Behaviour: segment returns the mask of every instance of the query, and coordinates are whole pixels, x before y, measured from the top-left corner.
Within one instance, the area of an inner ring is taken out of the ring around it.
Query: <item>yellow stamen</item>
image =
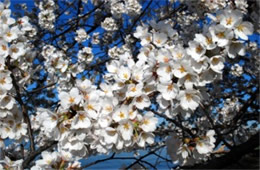
[[[186,96],[187,101],[191,101],[192,97],[192,95],[187,93]]]
[[[122,112],[120,112],[119,116],[122,120],[125,116],[126,115]]]
[[[122,125],[124,126],[124,129],[129,130],[130,126],[129,128],[129,124],[125,123],[127,124]]]
[[[226,19],[226,23],[227,25],[231,25],[233,20],[232,19],[231,17],[230,17]]]
[[[182,73],[186,72],[185,68],[182,66],[179,68],[180,73],[181,72]]]
[[[196,48],[196,53],[201,53],[203,49],[199,44]]]
[[[138,96],[140,97],[137,97],[136,101],[139,103],[141,103],[143,101],[143,97],[142,96]]]
[[[174,86],[172,85],[174,84],[169,84],[167,88],[168,91],[172,91]]]
[[[69,99],[69,103],[74,103],[75,102],[75,98],[74,97],[70,97]]]
[[[224,38],[225,36],[224,32],[220,32],[215,35],[219,38]]]

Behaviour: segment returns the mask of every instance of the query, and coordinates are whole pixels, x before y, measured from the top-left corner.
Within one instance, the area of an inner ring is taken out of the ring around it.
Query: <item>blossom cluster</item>
[[[126,14],[130,16],[134,16],[140,14],[141,12],[142,7],[138,1],[139,0],[125,0],[124,2],[117,0],[112,0],[107,2],[106,9],[107,7],[108,11],[112,13],[112,17],[106,17],[102,23],[101,22],[101,27],[103,28],[107,31],[114,31],[118,30],[119,25],[118,27],[117,19],[121,19],[122,18],[122,14]]]
[[[43,151],[41,154],[42,159],[40,159],[35,162],[35,166],[34,166],[30,169],[34,170],[45,169],[79,169],[80,167],[80,162],[77,161],[73,162],[71,160],[72,157],[70,153],[66,152],[59,152],[55,151],[53,152]]]
[[[91,81],[87,79],[83,80],[77,79],[75,87],[62,85],[60,79],[59,96],[61,105],[57,111],[53,112],[45,109],[39,108],[34,118],[35,122],[34,129],[41,129],[39,140],[46,138],[58,140],[58,150],[69,152],[74,156],[82,157],[88,155],[91,149],[103,154],[113,150],[119,151],[137,146],[143,147],[154,142],[154,133],[158,120],[150,110],[152,99],[156,99],[159,113],[164,113],[170,117],[174,113],[184,113],[187,119],[197,108],[202,100],[205,92],[205,85],[221,77],[226,55],[232,59],[237,55],[244,55],[243,42],[236,39],[247,40],[252,31],[252,23],[242,21],[243,14],[236,10],[225,9],[219,12],[215,18],[215,23],[206,28],[203,33],[195,34],[195,38],[188,42],[188,48],[178,41],[178,32],[171,27],[170,23],[163,21],[157,23],[153,21],[148,25],[137,26],[134,36],[140,40],[141,48],[136,61],[127,46],[111,48],[108,53],[113,60],[106,64],[107,72],[104,76],[105,81],[98,86],[93,85]],[[182,146],[187,148],[195,142],[196,148],[181,154],[184,160],[195,151],[202,155],[210,153],[214,147],[213,132],[210,138],[198,138],[186,141]],[[63,61],[62,53],[50,46],[43,51],[49,69],[55,70],[59,69],[61,74],[66,72],[68,63]],[[88,46],[79,51],[78,59],[82,62],[91,62],[93,56]]]
[[[75,40],[79,43],[86,41],[88,39],[89,39],[90,36],[89,36],[83,28],[81,28],[76,31],[77,35],[75,38]]]
[[[28,17],[23,17],[16,20],[11,17],[11,10],[8,8],[10,4],[7,0],[4,4],[0,2],[0,63],[0,124],[0,129],[1,133],[0,138],[3,139],[8,139],[19,140],[26,136],[27,130],[27,124],[23,120],[23,115],[19,107],[16,102],[13,83],[16,77],[20,75],[20,81],[16,82],[18,87],[23,86],[31,75],[26,71],[29,71],[30,63],[24,62],[29,58],[28,53],[30,49],[28,42],[24,35],[33,30],[33,28],[28,21]],[[12,69],[12,67],[17,66],[21,70]],[[33,55],[29,56],[33,58]]]
[[[179,139],[178,135],[174,133],[170,135],[170,136],[166,141],[167,148],[167,152],[170,156],[173,161],[173,162],[177,163],[181,165],[191,165],[200,162],[201,160],[205,160],[207,155],[208,155],[212,152],[215,147],[215,144],[216,140],[214,136],[215,135],[215,131],[214,130],[210,130],[204,135],[199,137],[193,138],[187,138]]]
[[[111,89],[113,87],[103,82],[98,90],[88,79],[84,80],[77,80],[77,87],[72,88],[69,92],[64,91],[60,92],[59,97],[61,100],[61,106],[57,112],[55,113],[45,109],[39,109],[36,116],[34,117],[36,124],[32,126],[35,130],[41,128],[41,133],[49,138],[59,141],[58,145],[59,150],[68,151],[75,156],[85,156],[89,153],[87,147],[100,153],[106,153],[111,150],[123,150],[132,147],[136,144],[140,147],[144,147],[146,143],[152,144],[154,141],[154,136],[152,133],[156,128],[157,121],[152,112],[147,112],[143,115],[137,110],[147,105],[142,100],[146,96],[142,95],[124,101],[115,98]],[[134,100],[137,104],[136,106],[127,104],[130,100]]]
[[[39,25],[43,27],[45,29],[49,30],[53,30],[54,28],[54,23],[56,18],[55,13],[55,8],[56,10],[55,4],[53,0],[46,0],[39,2],[38,6],[40,10],[40,11],[38,15],[39,21]]]
[[[142,7],[138,1],[139,0],[126,0],[123,2],[119,0],[110,0],[112,1],[108,1],[108,5],[107,5],[110,10],[113,17],[117,18],[121,18],[123,13],[131,16],[134,16],[140,14],[141,12]]]
[[[202,28],[192,21],[197,21],[204,12],[191,14],[183,11],[176,13],[177,26],[172,20],[150,21],[146,24],[142,23],[137,27],[133,35],[122,35],[125,42],[122,46],[115,46],[109,45],[108,54],[108,61],[105,66],[105,72],[98,82],[85,76],[84,71],[94,66],[94,55],[92,45],[86,46],[82,44],[92,36],[92,44],[98,44],[100,40],[105,44],[109,44],[115,31],[119,30],[123,15],[135,16],[141,13],[142,5],[136,0],[112,0],[103,2],[109,13],[99,25],[106,31],[101,34],[97,32],[89,35],[83,27],[77,26],[74,39],[78,46],[74,44],[78,51],[75,59],[69,55],[75,51],[61,41],[54,45],[44,45],[38,59],[44,59],[44,65],[33,67],[33,60],[36,54],[31,51],[33,47],[29,38],[36,34],[36,30],[29,22],[29,17],[23,17],[16,20],[11,17],[11,12],[8,1],[0,4],[0,129],[0,149],[4,147],[3,140],[8,139],[16,141],[28,141],[27,134],[31,127],[35,135],[34,140],[36,148],[44,145],[51,141],[57,142],[57,147],[41,153],[41,158],[36,161],[32,169],[76,169],[80,167],[79,159],[98,153],[120,152],[147,147],[155,143],[155,137],[159,115],[174,120],[177,116],[184,120],[180,125],[176,124],[174,131],[166,141],[167,151],[173,160],[181,165],[193,164],[207,159],[214,150],[216,141],[215,132],[210,125],[203,125],[204,132],[197,131],[188,133],[184,132],[185,121],[187,122],[207,98],[207,85],[221,79],[225,62],[228,58],[232,60],[238,56],[245,56],[246,52],[245,42],[253,32],[253,24],[243,20],[247,5],[244,1],[234,2],[236,9],[230,8],[228,2],[224,0],[213,1],[203,0],[198,3],[194,1],[189,3],[191,9],[202,2],[210,10],[217,14],[207,14],[209,22],[203,25],[203,31],[197,32]],[[29,114],[31,125],[25,123],[23,116],[27,114],[23,106],[24,98],[18,95],[24,92],[29,81],[33,79],[33,74],[40,69],[45,69],[48,82],[56,84],[59,100],[55,109],[37,107],[35,114]],[[54,0],[45,0],[36,3],[40,10],[38,18],[41,27],[50,31],[54,31],[55,13],[57,7]],[[240,108],[239,99],[226,99],[218,115],[219,119],[223,122],[229,122]],[[18,159],[13,163],[7,155],[0,165],[0,169],[21,166],[23,161]],[[243,75],[243,69],[238,63],[231,67],[231,74],[238,76]],[[197,117],[193,125],[187,125],[187,129],[206,122],[205,117]],[[131,44],[138,42],[139,52],[133,51]],[[104,1],[92,0],[94,6]],[[185,28],[183,30],[175,30],[173,26]],[[30,154],[26,150],[20,158]],[[245,134],[238,128],[237,133]],[[253,43],[251,48],[258,48]],[[187,37],[194,33],[194,37]],[[198,26],[189,26],[194,23]],[[180,128],[183,132],[179,133]]]

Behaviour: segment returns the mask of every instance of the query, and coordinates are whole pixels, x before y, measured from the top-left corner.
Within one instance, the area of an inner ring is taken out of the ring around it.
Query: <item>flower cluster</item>
[[[239,63],[231,66],[231,75],[240,76],[248,70],[242,67],[236,56],[246,56],[246,48],[245,43],[253,32],[253,24],[243,20],[247,5],[244,0],[231,2],[223,0],[212,1],[208,0],[192,1],[180,0],[189,4],[187,9],[177,8],[174,19],[162,20],[167,15],[152,10],[150,14],[159,20],[152,20],[147,23],[140,22],[140,25],[132,19],[142,17],[142,7],[137,0],[92,0],[90,5],[97,8],[86,15],[76,14],[79,20],[77,24],[70,27],[59,35],[54,36],[52,44],[41,46],[49,35],[55,34],[54,26],[56,15],[63,16],[54,0],[35,1],[39,9],[38,22],[41,28],[49,30],[43,33],[44,40],[32,39],[37,30],[29,23],[29,17],[23,17],[16,19],[12,17],[8,1],[0,4],[0,145],[0,149],[5,148],[5,152],[9,151],[16,155],[16,161],[11,162],[12,155],[5,155],[0,163],[0,168],[22,167],[23,161],[19,159],[34,155],[34,146],[37,150],[51,141],[55,143],[54,147],[42,152],[32,169],[80,169],[79,159],[98,153],[121,152],[153,146],[155,142],[155,134],[159,134],[161,130],[174,131],[166,141],[167,151],[173,160],[181,165],[193,164],[206,160],[215,149],[216,141],[214,127],[215,119],[208,123],[207,115],[200,115],[205,110],[202,103],[208,96],[208,90],[212,92],[218,88],[211,89],[209,84],[221,79],[226,61],[230,60]],[[42,108],[41,104],[34,108],[33,104],[27,102],[34,95],[33,91],[41,90],[49,87],[44,87],[28,92],[27,85],[32,82],[40,86],[38,79],[42,76],[48,82],[55,84],[59,101],[54,105],[56,109]],[[241,108],[241,100],[235,97],[225,99],[220,107],[209,108],[214,113],[219,112],[216,119],[228,125]],[[247,133],[247,127],[238,127],[235,131],[238,143],[246,140],[241,136]],[[162,116],[167,120],[171,120],[157,129],[158,116]],[[88,0],[79,1],[78,13],[89,9],[83,7]],[[15,146],[5,147],[4,140],[15,140]],[[204,16],[210,17],[202,26],[196,22]],[[249,48],[256,53],[257,49],[257,43],[249,43]],[[125,29],[125,25],[129,25],[134,32],[128,31],[116,34]],[[31,49],[43,47],[35,60],[36,53]],[[94,19],[93,26],[82,23]],[[28,135],[30,139],[31,151],[27,150],[28,141]],[[32,41],[40,43],[39,47],[33,46]],[[191,10],[200,7],[201,11],[197,12]],[[204,13],[213,11],[217,13],[204,15]],[[69,1],[62,5],[73,5]],[[69,36],[67,41],[67,35],[75,35],[74,39]],[[153,1],[147,5],[147,12]],[[34,75],[38,70],[41,76]],[[254,127],[251,135],[258,129]],[[157,145],[163,146],[165,141]],[[23,144],[18,148],[18,142]],[[100,55],[104,50],[105,56]],[[98,5],[103,6],[99,10]],[[206,5],[207,9],[203,10]]]
[[[108,153],[111,149],[120,151],[135,146],[136,144],[140,147],[145,147],[145,143],[152,144],[154,141],[154,136],[152,133],[156,128],[157,121],[152,112],[147,112],[143,115],[139,110],[150,105],[148,98],[145,94],[138,93],[139,89],[136,91],[131,91],[128,98],[118,100],[119,94],[113,92],[113,88],[118,88],[117,85],[112,86],[106,83],[102,83],[99,90],[87,79],[83,81],[79,80],[77,82],[77,87],[72,88],[69,92],[64,91],[60,92],[59,97],[61,100],[61,107],[56,113],[43,109],[39,109],[35,118],[34,118],[39,125],[32,126],[36,129],[41,128],[42,135],[47,135],[47,137],[59,141],[58,145],[60,150],[68,151],[75,156],[84,156],[88,153],[87,146],[101,153]],[[143,88],[140,86],[135,88],[133,83],[131,89],[138,88]],[[130,102],[134,104],[126,104]]]
[[[53,152],[43,151],[41,154],[42,159],[37,160],[35,166],[34,166],[30,169],[34,170],[45,169],[79,169],[81,165],[80,162],[72,162],[72,156],[70,153],[66,152],[59,152],[55,151]]]
[[[107,31],[116,31],[118,28],[116,21],[111,17],[109,17],[105,18],[105,20],[101,23],[101,27],[105,29]]]
[[[202,34],[195,34],[195,38],[188,42],[188,48],[176,40],[178,35],[168,22],[162,21],[158,23],[153,21],[148,25],[138,26],[134,36],[139,39],[142,46],[140,52],[137,56],[138,61],[134,61],[130,50],[125,46],[120,48],[116,47],[109,50],[109,54],[114,60],[106,64],[107,72],[104,76],[105,82],[101,83],[98,87],[94,85],[88,79],[82,80],[76,80],[76,87],[61,85],[59,88],[59,96],[61,106],[55,113],[44,109],[39,109],[35,118],[38,125],[34,126],[35,130],[41,128],[42,136],[57,140],[59,150],[69,152],[76,156],[83,156],[88,155],[89,149],[95,150],[100,153],[106,153],[112,150],[122,150],[136,146],[145,147],[145,143],[152,144],[154,141],[154,132],[158,120],[150,110],[152,103],[152,99],[156,99],[159,109],[159,113],[164,113],[170,116],[172,112],[187,113],[186,117],[196,110],[203,98],[201,93],[205,93],[205,85],[221,77],[222,71],[226,55],[233,59],[236,55],[244,55],[242,42],[236,41],[236,37],[246,40],[248,35],[252,33],[252,27],[250,23],[242,21],[242,13],[228,9],[218,12],[215,23],[210,26]],[[182,146],[187,148],[195,143],[197,148],[181,154],[185,160],[191,152],[195,151],[202,155],[206,155],[212,151],[214,147],[213,135],[210,131],[207,135],[212,137],[198,138],[186,141]],[[43,51],[45,56],[47,56],[46,61],[50,66],[58,67],[52,70],[60,69],[61,74],[66,72],[66,62],[60,67],[59,61],[63,55],[53,51],[53,47],[49,47]],[[79,61],[91,61],[93,57],[90,48],[86,47],[79,52]],[[58,57],[53,57],[55,53]]]
[[[110,2],[109,0],[108,8],[110,9],[112,16],[116,18],[120,18],[122,15],[123,14],[127,14],[131,16],[134,16],[140,14],[141,12],[142,7],[138,1],[139,0],[125,0],[124,2],[117,0],[111,0]]]
[[[194,164],[200,161],[205,159],[207,155],[208,155],[212,152],[215,147],[215,144],[214,144],[216,140],[214,136],[216,131],[212,130],[208,130],[210,131],[207,131],[206,135],[194,138],[187,138],[179,139],[178,135],[174,133],[166,140],[167,150],[167,152],[175,163],[182,165],[186,164],[186,165],[190,164]]]
[[[90,36],[89,36],[83,28],[80,28],[80,29],[76,31],[77,35],[75,38],[75,40],[79,43],[86,41],[88,39],[89,39]]]
[[[0,3],[0,63],[0,123],[1,139],[10,139],[19,140],[26,136],[27,130],[27,124],[23,122],[23,117],[18,105],[17,104],[15,99],[13,82],[17,76],[21,76],[21,80],[19,82],[15,82],[18,86],[23,86],[31,75],[26,71],[29,71],[30,63],[24,63],[28,58],[28,53],[30,49],[28,45],[28,41],[24,35],[33,29],[29,22],[27,17],[23,17],[16,20],[11,17],[11,10],[7,8],[9,7],[10,3]],[[18,66],[19,70],[10,69],[14,66]]]
[[[53,0],[44,0],[39,3],[39,7],[40,11],[38,15],[39,21],[39,25],[43,27],[45,29],[49,30],[53,30],[54,28],[54,23],[56,18],[55,13],[55,8],[56,10],[55,4]]]
[[[144,84],[150,84],[158,94],[156,100],[159,105],[158,111],[172,117],[171,113],[185,113],[185,118],[189,117],[194,110],[199,106],[205,92],[205,85],[212,82],[217,79],[221,78],[222,71],[224,67],[225,57],[233,58],[238,55],[245,55],[244,45],[242,40],[248,40],[248,36],[253,33],[253,25],[247,21],[243,21],[243,15],[240,11],[236,10],[225,9],[218,12],[214,23],[204,29],[204,33],[196,34],[193,40],[188,42],[188,47],[186,48],[178,42],[174,43],[170,43],[173,37],[178,36],[174,30],[165,23],[151,24],[152,29],[149,29],[147,25],[137,27],[137,30],[134,36],[140,39],[142,47],[137,57],[139,59],[136,65],[141,66],[145,76],[143,80]],[[203,155],[211,152],[214,147],[212,140],[210,144],[198,143],[197,139],[196,152]],[[133,71],[129,73],[128,69],[118,67],[114,64],[108,67],[108,71],[114,69],[115,71],[120,70],[119,74],[134,75]],[[181,154],[183,159],[187,158],[193,150]],[[129,63],[128,61],[128,67],[132,67]],[[116,81],[121,80],[117,77]],[[145,82],[148,78],[149,83]],[[149,73],[145,72],[149,69]]]

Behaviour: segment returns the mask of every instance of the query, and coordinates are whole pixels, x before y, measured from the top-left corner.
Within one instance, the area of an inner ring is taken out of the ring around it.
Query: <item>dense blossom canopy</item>
[[[170,160],[157,154],[157,156],[177,167],[188,167],[209,163],[220,154],[233,152],[258,134],[259,92],[258,85],[259,71],[258,44],[250,39],[258,37],[258,13],[259,1],[200,0],[196,1],[182,0],[149,1],[135,0],[70,0],[66,1],[48,0],[35,0],[33,9],[27,8],[26,3],[10,7],[10,1],[0,2],[0,146],[1,156],[0,169],[18,168],[47,169],[71,169],[89,167],[80,161],[93,155],[136,151],[144,149],[153,154],[159,149],[166,148]],[[141,161],[145,157],[135,158],[136,162],[126,168],[139,165],[137,168],[156,168],[156,166]],[[253,143],[250,147],[256,147]]]

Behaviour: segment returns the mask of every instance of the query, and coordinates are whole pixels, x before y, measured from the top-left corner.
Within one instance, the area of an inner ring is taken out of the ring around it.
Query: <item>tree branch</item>
[[[13,72],[13,68],[10,65],[10,61],[8,61],[7,64],[8,68],[11,72],[12,83],[15,89],[16,93],[16,99],[21,107],[22,108],[22,112],[24,120],[27,125],[28,134],[30,142],[30,150],[33,152],[35,149],[34,139],[33,132],[31,126],[30,117],[29,119],[28,111],[26,106],[23,102],[22,97],[20,93],[20,89],[14,76],[12,70]]]
[[[30,154],[24,161],[23,164],[22,164],[24,168],[28,168],[31,161],[32,161],[40,154],[44,151],[50,148],[56,144],[57,144],[57,141],[54,141],[50,142],[43,146],[38,149]]]

